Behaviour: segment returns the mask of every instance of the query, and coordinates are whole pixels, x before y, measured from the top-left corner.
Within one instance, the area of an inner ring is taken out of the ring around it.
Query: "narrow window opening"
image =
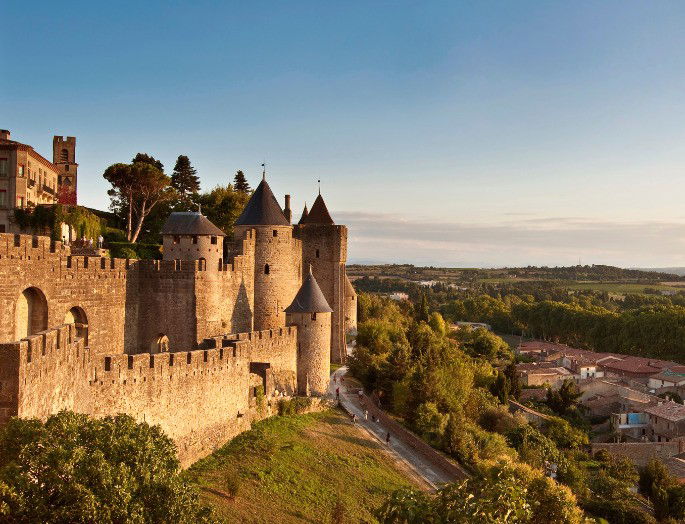
[[[133,355],[129,355],[128,358],[128,369],[131,370],[133,369],[134,365],[134,360]]]
[[[312,312],[311,319],[315,321],[316,319],[316,313],[314,312],[313,314]]]
[[[110,371],[111,369],[111,357],[105,357],[105,364],[104,362],[105,371]]]
[[[216,245],[218,241],[217,237],[216,236],[212,236],[211,239],[211,243],[212,245]]]
[[[264,274],[270,274],[270,269],[269,264],[266,264],[264,268]]]
[[[179,244],[180,242],[180,236],[176,235],[174,235],[173,238],[173,244]]]
[[[273,237],[277,237],[278,236],[278,232],[277,230],[273,230]]]
[[[193,244],[197,244],[198,242],[198,237],[195,235],[193,235],[192,238],[192,242]]]

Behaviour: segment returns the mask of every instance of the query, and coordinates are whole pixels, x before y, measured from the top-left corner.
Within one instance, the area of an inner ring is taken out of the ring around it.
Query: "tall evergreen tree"
[[[195,168],[193,168],[188,157],[184,155],[179,155],[172,174],[171,177],[171,185],[183,198],[187,199],[190,195],[198,192],[200,188],[200,182]]]
[[[241,192],[245,193],[249,193],[251,190],[250,186],[242,170],[238,170],[234,178],[234,189]]]

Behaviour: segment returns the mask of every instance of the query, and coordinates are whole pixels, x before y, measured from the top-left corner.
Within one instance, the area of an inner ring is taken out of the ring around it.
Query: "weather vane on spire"
[[[266,167],[265,169],[266,163],[262,163],[261,165],[263,168],[263,180],[265,180],[266,172]]]
[[[318,179],[318,192],[320,196],[321,193],[321,181],[322,180]]]

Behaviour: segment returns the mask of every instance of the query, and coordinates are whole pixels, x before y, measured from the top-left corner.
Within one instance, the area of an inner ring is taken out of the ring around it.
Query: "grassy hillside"
[[[211,504],[221,516],[232,522],[266,523],[329,522],[336,503],[340,499],[346,517],[345,522],[373,522],[373,510],[379,506],[390,492],[400,487],[414,485],[407,472],[402,472],[383,452],[380,444],[367,440],[361,430],[349,423],[346,416],[335,410],[305,415],[274,417],[256,424],[252,430],[239,436],[207,458],[195,464],[186,474],[199,485],[205,503]]]

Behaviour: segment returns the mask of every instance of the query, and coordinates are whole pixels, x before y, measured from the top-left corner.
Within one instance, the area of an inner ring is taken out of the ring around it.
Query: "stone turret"
[[[332,316],[331,357],[332,362],[344,363],[346,358],[345,324],[346,310],[345,296],[346,280],[345,264],[347,256],[347,230],[345,226],[335,224],[320,193],[309,211],[300,221],[295,230],[295,234],[302,242],[302,261],[305,267],[311,264],[315,276],[328,303],[333,310]]]
[[[300,394],[325,395],[328,389],[330,373],[331,315],[332,311],[310,268],[309,272],[293,301],[286,310],[287,324],[297,326],[297,370],[298,390]]]
[[[218,269],[223,257],[223,244],[225,234],[207,218],[199,212],[172,212],[162,228],[163,242],[163,260],[205,260],[207,269]]]
[[[254,309],[254,330],[273,329],[286,326],[284,309],[292,300],[300,285],[302,273],[302,250],[300,241],[293,238],[292,227],[283,212],[264,177],[256,189],[236,223],[234,241],[240,243],[250,229],[255,231]]]

